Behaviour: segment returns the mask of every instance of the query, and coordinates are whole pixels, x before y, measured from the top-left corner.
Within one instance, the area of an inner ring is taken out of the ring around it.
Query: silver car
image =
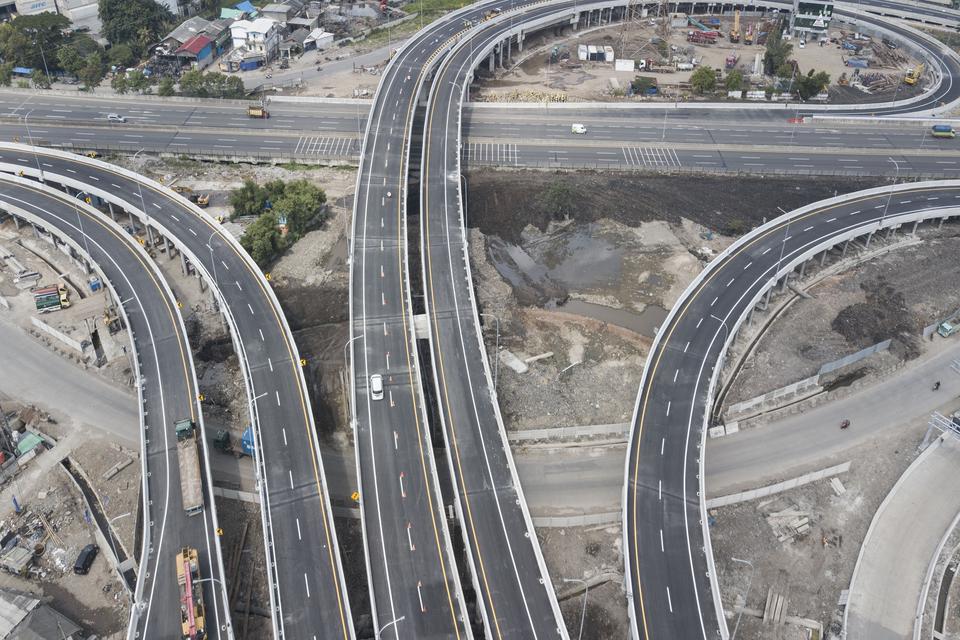
[[[383,399],[383,380],[381,374],[374,374],[370,376],[370,388],[371,398],[374,400],[379,400]]]

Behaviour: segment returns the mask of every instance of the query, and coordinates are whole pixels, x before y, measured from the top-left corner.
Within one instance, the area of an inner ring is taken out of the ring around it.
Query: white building
[[[263,55],[267,64],[277,56],[278,48],[281,38],[281,26],[276,21],[268,18],[258,18],[252,21],[246,20],[235,21],[230,27],[232,40],[234,49],[243,49]]]
[[[805,39],[814,40],[826,35],[833,14],[833,0],[794,0],[790,23],[790,30],[793,35]]]

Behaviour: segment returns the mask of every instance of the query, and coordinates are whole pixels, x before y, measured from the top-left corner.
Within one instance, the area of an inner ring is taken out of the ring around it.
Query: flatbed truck
[[[182,499],[184,512],[189,516],[197,515],[203,512],[204,506],[203,490],[200,469],[198,449],[194,423],[192,419],[184,419],[176,422],[175,427]]]

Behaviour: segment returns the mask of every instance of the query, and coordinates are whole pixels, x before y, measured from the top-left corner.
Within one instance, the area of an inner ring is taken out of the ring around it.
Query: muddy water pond
[[[620,247],[606,234],[601,234],[597,224],[582,224],[568,227],[558,232],[543,234],[524,234],[522,244],[511,244],[496,236],[489,236],[487,245],[489,258],[500,275],[511,285],[520,304],[559,310],[591,318],[626,328],[646,336],[653,336],[667,314],[666,310],[654,305],[648,306],[640,313],[570,298],[571,293],[605,294],[618,289],[624,276],[624,249]]]

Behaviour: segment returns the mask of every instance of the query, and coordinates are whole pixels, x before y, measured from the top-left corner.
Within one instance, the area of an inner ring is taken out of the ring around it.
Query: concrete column
[[[506,40],[506,56],[503,62],[504,69],[509,66],[509,61],[511,57],[511,42],[512,38],[508,37]]]
[[[197,280],[199,284],[200,291],[203,292],[207,289],[207,285],[204,280],[203,278],[198,275]]]
[[[111,219],[115,222],[117,222],[117,219],[115,211],[112,202],[107,201],[108,209]]]
[[[752,326],[752,318],[755,311],[755,307],[753,307],[748,314],[747,321],[746,319],[747,326]]]
[[[889,227],[887,231],[887,237],[888,239],[891,238],[895,231],[895,228],[893,227]]]
[[[919,219],[918,221],[915,221],[911,232],[911,235],[916,235],[918,227],[920,223]]]
[[[523,50],[524,33],[522,30],[517,36],[518,53],[522,52]]]
[[[180,256],[180,261],[181,271],[183,275],[187,275],[187,265],[185,256],[181,253]]]
[[[781,286],[781,293],[785,292],[787,288],[789,277],[793,272],[791,269],[791,272],[784,274]]]
[[[940,218],[939,221],[937,229],[938,228],[939,231],[942,228],[945,218]]]
[[[841,258],[845,257],[846,253],[851,241],[848,239],[844,244],[841,256]]]
[[[874,234],[873,232],[870,232],[865,243],[865,249],[868,249],[872,238]]]
[[[16,216],[12,216],[16,229],[19,230],[21,227],[21,222],[20,218]]]
[[[147,224],[145,226],[146,230],[147,242],[147,246],[151,249],[154,245],[154,237],[152,228]]]
[[[799,279],[803,280],[805,273],[805,269],[809,261],[810,260],[805,260],[801,265],[799,277]],[[824,255],[825,257],[825,252]]]
[[[829,249],[823,251],[823,253],[820,261],[820,265],[822,268],[825,264],[826,259],[829,251]]]
[[[764,305],[763,310],[767,309],[770,299],[772,295],[773,287],[769,287],[771,288],[768,288],[766,296],[764,301]]]
[[[175,250],[173,243],[164,235],[163,239],[168,257],[171,259],[175,256],[173,254]]]
[[[492,74],[495,70],[495,66],[496,62],[495,57],[495,52],[491,52],[488,61],[488,71]]]

